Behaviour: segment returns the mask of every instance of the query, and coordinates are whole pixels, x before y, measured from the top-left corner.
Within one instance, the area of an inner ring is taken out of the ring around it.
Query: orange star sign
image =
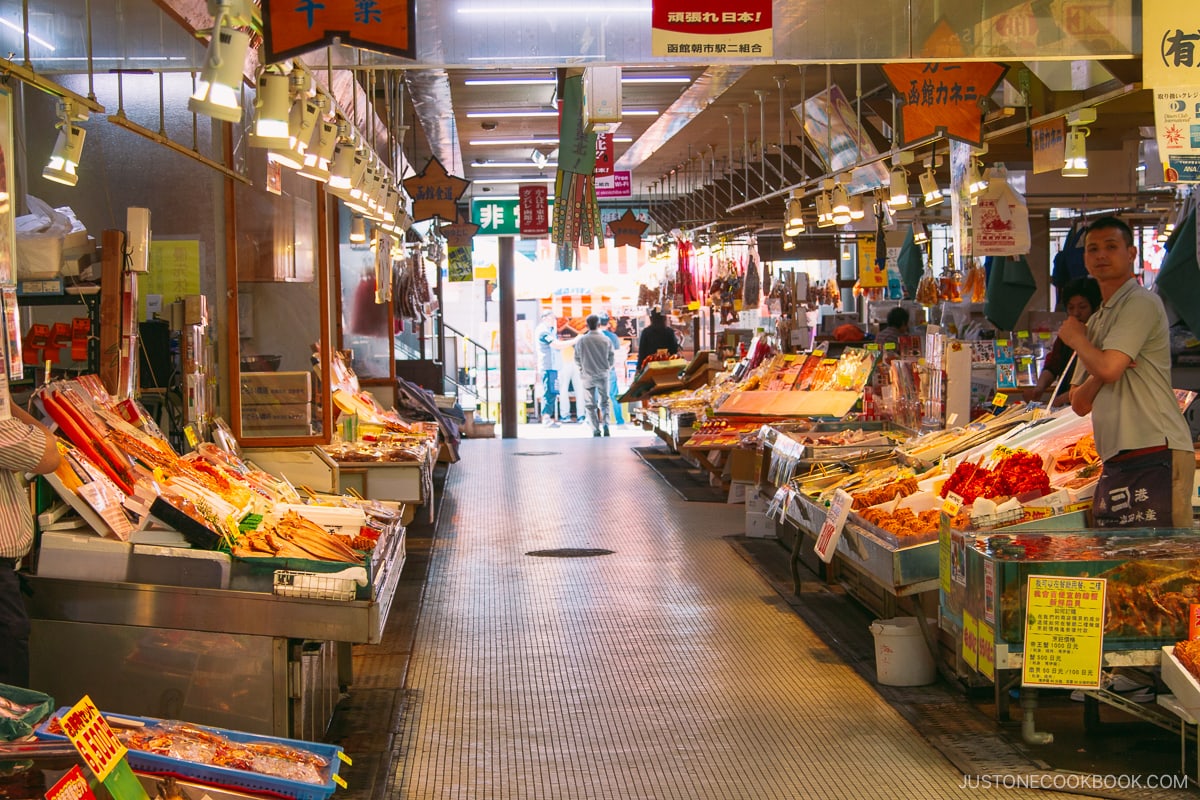
[[[412,217],[414,221],[421,221],[439,217],[446,222],[453,222],[458,218],[457,201],[465,192],[471,182],[448,174],[443,166],[437,158],[431,158],[422,172],[418,175],[403,181],[404,188],[413,199],[413,210]]]
[[[445,237],[448,247],[463,247],[470,248],[472,244],[472,239],[480,227],[460,215],[454,224],[440,226],[440,232]]]
[[[614,246],[627,246],[640,248],[642,241],[642,235],[649,224],[638,220],[631,209],[627,209],[621,217],[608,223],[608,229],[614,239]]]

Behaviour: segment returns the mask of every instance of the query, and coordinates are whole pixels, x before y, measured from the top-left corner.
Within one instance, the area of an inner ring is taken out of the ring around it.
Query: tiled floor
[[[635,458],[629,446],[653,441],[647,434],[616,439],[552,438],[468,441],[449,475],[399,712],[389,725],[391,768],[376,796],[391,798],[618,798],[747,799],[1036,796],[1031,792],[960,787],[963,777],[852,669],[840,660],[722,537],[743,529],[743,506],[684,502]],[[586,558],[536,558],[526,553],[546,548],[605,548],[613,554]]]

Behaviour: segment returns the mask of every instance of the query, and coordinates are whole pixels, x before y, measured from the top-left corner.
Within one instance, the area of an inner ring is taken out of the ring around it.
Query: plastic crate
[[[202,764],[132,749],[128,750],[127,761],[134,770],[161,776],[169,775],[216,787],[237,789],[257,793],[269,793],[298,800],[323,800],[331,796],[337,788],[334,779],[343,763],[338,755],[343,749],[338,746],[248,733],[194,724],[193,727],[225,737],[232,742],[277,744],[310,752],[328,761],[329,779],[323,784],[313,784],[225,767]],[[35,731],[39,740],[68,741],[65,735],[47,732],[52,719],[60,718],[70,711],[70,707],[63,706]],[[121,714],[103,714],[108,716],[140,722],[147,726],[161,725],[165,720]]]
[[[358,587],[356,580],[308,572],[285,570],[274,571],[273,593],[281,596],[301,598],[348,601],[355,599]]]

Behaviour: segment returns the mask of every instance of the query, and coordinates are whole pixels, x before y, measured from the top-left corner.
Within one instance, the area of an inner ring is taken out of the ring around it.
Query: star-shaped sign
[[[614,239],[614,246],[627,246],[640,248],[644,231],[648,227],[648,223],[638,220],[631,208],[627,209],[621,217],[608,223],[608,228]]]
[[[430,159],[421,173],[403,181],[404,188],[413,199],[413,210],[412,217],[414,221],[421,221],[439,217],[448,223],[458,218],[457,201],[465,192],[471,182],[448,174],[436,156]]]
[[[926,62],[883,65],[883,71],[893,90],[902,102],[900,144],[907,145],[922,141],[942,131],[946,136],[977,146],[982,144],[982,100],[990,96],[1007,71],[1007,66],[989,62]]]
[[[480,227],[459,215],[456,223],[441,226],[439,230],[446,240],[449,247],[472,247],[472,238]]]

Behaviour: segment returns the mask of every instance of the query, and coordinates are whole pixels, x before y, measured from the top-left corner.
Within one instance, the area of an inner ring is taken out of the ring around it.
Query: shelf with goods
[[[405,557],[405,533],[400,506],[330,494],[300,493],[288,483],[207,442],[180,458],[135,401],[115,402],[93,376],[41,386],[36,399],[60,426],[64,463],[38,491],[38,532],[31,579],[37,595],[30,607],[33,624],[32,671],[35,687],[64,698],[89,692],[99,702],[129,713],[158,714],[171,697],[183,719],[274,735],[320,730],[333,711],[325,689],[351,683],[353,675],[339,672],[338,652],[352,643],[380,642]],[[82,647],[95,655],[84,663],[64,657]],[[293,685],[297,670],[314,672],[302,685]]]

